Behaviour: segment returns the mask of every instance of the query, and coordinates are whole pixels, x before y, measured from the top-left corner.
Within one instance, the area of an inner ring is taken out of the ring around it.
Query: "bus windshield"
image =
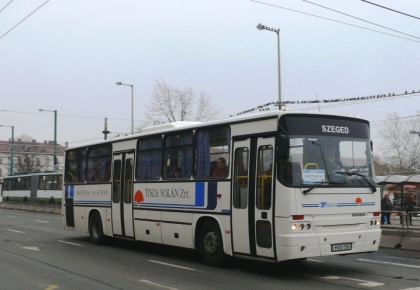
[[[361,120],[318,117],[286,117],[281,122],[281,127],[288,133],[290,142],[289,159],[279,162],[278,178],[285,186],[302,187],[320,186],[359,187],[371,187],[376,186],[373,178],[374,174],[369,134],[368,123]]]

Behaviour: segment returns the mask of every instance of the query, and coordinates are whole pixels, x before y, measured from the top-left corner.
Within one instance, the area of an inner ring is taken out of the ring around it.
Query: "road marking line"
[[[39,247],[31,247],[23,245],[18,243],[12,242],[14,244],[18,246],[22,247],[22,249],[32,250],[39,251],[40,251]]]
[[[326,276],[324,277],[318,277],[320,278],[332,280],[336,280],[341,279],[353,281],[360,282],[359,285],[369,287],[375,287],[384,285],[386,284],[370,281],[362,280],[350,278],[338,276]]]
[[[70,242],[63,241],[61,240],[56,240],[59,242],[68,244],[78,246],[83,247],[83,245]]]
[[[170,264],[166,263],[153,260],[149,260],[149,262],[157,263],[160,264],[164,265],[178,268],[192,271],[198,271],[198,270],[191,268],[189,268],[185,267],[172,264]]]
[[[364,259],[358,259],[356,260],[362,261],[376,263],[386,264],[390,265],[401,266],[415,268],[420,268],[420,266],[412,265],[397,263],[387,262],[383,261],[379,261]],[[415,289],[414,287],[413,289]]]
[[[43,223],[50,223],[48,221],[36,220],[35,221]]]
[[[39,285],[37,286],[44,287],[48,287],[46,288],[44,289],[46,290],[52,290],[60,287],[57,285]]]
[[[15,216],[6,216],[9,218],[18,218]]]
[[[147,280],[142,279],[144,280],[139,280],[142,282],[156,286],[161,288],[173,290],[178,290],[177,288],[169,287],[158,284]]]
[[[400,289],[403,290],[420,290],[420,287],[414,287],[416,288],[412,288]]]
[[[8,229],[6,230],[18,233],[24,233],[24,232],[10,229]]]
[[[323,261],[312,259],[307,259],[307,261],[318,262],[322,263]]]

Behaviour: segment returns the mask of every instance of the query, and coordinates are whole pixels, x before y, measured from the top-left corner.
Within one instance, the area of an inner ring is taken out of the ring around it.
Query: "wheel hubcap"
[[[204,245],[206,252],[212,255],[216,254],[218,249],[218,237],[215,232],[208,232],[205,236],[204,241]]]

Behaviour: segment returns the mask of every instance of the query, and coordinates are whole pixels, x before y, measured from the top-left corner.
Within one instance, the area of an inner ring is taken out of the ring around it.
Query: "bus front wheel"
[[[98,212],[94,212],[91,216],[89,224],[90,239],[94,244],[98,245],[103,244],[105,240],[105,236],[103,233],[102,221],[100,216]]]
[[[225,254],[223,250],[223,244],[221,232],[218,224],[214,221],[207,221],[202,227],[200,232],[199,245],[199,249],[202,257],[205,263],[211,266],[217,267],[222,265],[225,258]]]

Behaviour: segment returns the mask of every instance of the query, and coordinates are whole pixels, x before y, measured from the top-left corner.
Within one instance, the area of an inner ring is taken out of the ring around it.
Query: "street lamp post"
[[[39,111],[43,111],[52,112],[54,113],[54,147],[53,151],[54,165],[54,170],[57,170],[57,134],[57,110],[51,110],[39,109]]]
[[[130,86],[131,88],[131,134],[134,134],[134,101],[134,93],[133,84],[125,84],[121,82],[116,82],[116,85],[121,86],[121,85],[126,86]]]
[[[408,132],[411,134],[417,134],[420,138],[420,131],[419,131],[412,130]],[[412,163],[412,170],[415,170],[416,159],[414,155]]]
[[[11,153],[10,170],[10,176],[12,176],[14,172],[13,170],[13,166],[14,162],[13,163],[14,146],[14,126],[8,126],[0,125],[0,127],[8,127],[12,128],[12,132],[11,147]]]
[[[280,29],[278,29],[270,28],[260,23],[261,24],[258,24],[256,28],[259,30],[266,30],[274,32],[277,34],[278,52],[278,95],[279,109],[281,109],[282,96],[281,87],[281,72],[280,53]]]

